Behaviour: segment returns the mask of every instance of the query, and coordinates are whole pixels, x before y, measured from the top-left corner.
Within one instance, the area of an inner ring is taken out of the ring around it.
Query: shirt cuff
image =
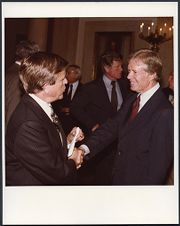
[[[79,147],[78,148],[84,151],[84,155],[86,155],[90,153],[90,151],[88,147],[84,144]]]

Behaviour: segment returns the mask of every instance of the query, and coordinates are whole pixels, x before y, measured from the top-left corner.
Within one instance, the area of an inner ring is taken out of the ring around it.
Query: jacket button
[[[118,153],[119,157],[121,154],[120,150]]]

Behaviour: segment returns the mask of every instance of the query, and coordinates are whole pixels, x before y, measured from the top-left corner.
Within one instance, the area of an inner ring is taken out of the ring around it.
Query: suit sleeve
[[[119,112],[116,116],[116,117],[109,119],[96,130],[89,138],[85,143],[88,147],[90,151],[90,153],[87,157],[87,158],[91,158],[94,156],[109,145],[110,144],[117,139],[118,135],[118,129],[121,123],[121,115],[120,117],[121,112]]]
[[[66,159],[63,156],[62,149],[57,143],[55,139],[53,143],[53,140],[49,136],[48,132],[42,125],[37,122],[28,121],[20,126],[17,133],[14,144],[14,147],[16,154],[24,168],[30,172],[30,173],[44,184],[62,184],[66,182],[66,179],[76,173],[76,169],[74,161]]]

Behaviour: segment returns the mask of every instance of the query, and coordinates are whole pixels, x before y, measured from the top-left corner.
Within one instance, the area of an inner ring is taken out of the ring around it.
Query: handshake
[[[84,151],[75,147],[75,143],[78,141],[80,141],[84,139],[84,135],[82,131],[79,127],[74,127],[70,133],[69,133],[67,137],[68,149],[68,159],[70,159],[74,160],[74,161],[76,165],[76,169],[78,169],[80,168],[82,163],[83,163],[84,153]]]
[[[74,148],[73,154],[67,159],[71,159],[74,160],[74,161],[76,165],[76,169],[79,169],[80,168],[82,163],[83,163],[84,153],[84,151],[80,149]]]

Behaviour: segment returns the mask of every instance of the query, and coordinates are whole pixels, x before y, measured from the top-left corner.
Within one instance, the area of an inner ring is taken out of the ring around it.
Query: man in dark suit
[[[24,90],[21,83],[20,84],[19,75],[19,69],[20,65],[24,58],[28,57],[34,53],[39,51],[39,46],[35,42],[27,40],[25,40],[19,42],[16,47],[15,61],[7,70],[5,76],[5,125],[7,126],[9,120],[11,115],[15,109],[21,98],[24,93]]]
[[[163,88],[164,89],[162,89],[164,93],[167,98],[172,104],[173,106],[174,104],[174,74],[172,71],[169,75],[168,80],[168,86]]]
[[[168,86],[163,88],[162,90],[167,98],[171,103],[174,107],[174,75],[173,71],[169,74],[168,81]],[[167,185],[173,185],[174,183],[174,165],[173,165],[169,172],[169,175],[167,179]]]
[[[166,184],[167,174],[173,163],[174,140],[173,131],[173,108],[172,106],[163,93],[158,82],[160,78],[162,70],[162,63],[157,53],[147,49],[136,51],[131,57],[128,66],[128,78],[130,81],[131,90],[138,92],[127,99],[121,109],[113,119],[111,119],[96,130],[83,146],[82,144],[79,148],[85,151],[87,155],[89,152],[89,159],[95,155],[116,139],[118,139],[118,147],[116,153],[112,172],[113,176],[113,180],[112,184],[117,185],[161,185]]]
[[[103,76],[95,80],[83,85],[81,90],[72,102],[71,107],[71,111],[74,116],[77,120],[86,134],[89,135],[92,133],[102,124],[109,118],[113,117],[121,107],[129,92],[128,82],[126,78],[121,78],[122,74],[122,59],[120,55],[116,53],[106,54],[107,55],[102,56],[101,61],[101,65],[103,72]],[[93,183],[101,185],[110,184],[111,179],[111,175],[110,175],[114,153],[111,149],[116,149],[116,142],[113,143],[101,153],[81,168],[79,172],[85,177],[92,177],[92,181],[88,183]],[[88,173],[83,175],[83,171]],[[114,89],[115,91],[115,100],[114,97]],[[94,176],[95,181],[93,181]],[[111,84],[114,83],[114,85]]]
[[[65,131],[65,134],[69,134],[73,127],[78,125],[78,124],[75,119],[71,113],[70,108],[71,102],[72,102],[74,98],[80,90],[82,86],[81,81],[80,83],[81,75],[81,70],[79,66],[74,64],[70,64],[72,65],[68,65],[66,69],[66,78],[68,82],[68,84],[66,84],[66,88],[63,97],[63,99],[59,100],[56,101],[52,103],[53,108],[57,115],[61,118],[63,130]]]
[[[78,168],[82,162],[81,152],[75,150],[71,156],[67,158],[67,145],[73,140],[75,129],[66,138],[57,117],[52,110],[51,102],[62,98],[67,81],[65,77],[65,68],[68,62],[56,54],[50,54],[43,52],[38,52],[27,58],[22,63],[20,69],[20,78],[26,93],[22,98],[9,121],[6,134],[6,156],[6,185],[12,186],[25,185],[57,185],[76,184],[76,168]],[[80,140],[84,137],[81,130],[76,140]]]

